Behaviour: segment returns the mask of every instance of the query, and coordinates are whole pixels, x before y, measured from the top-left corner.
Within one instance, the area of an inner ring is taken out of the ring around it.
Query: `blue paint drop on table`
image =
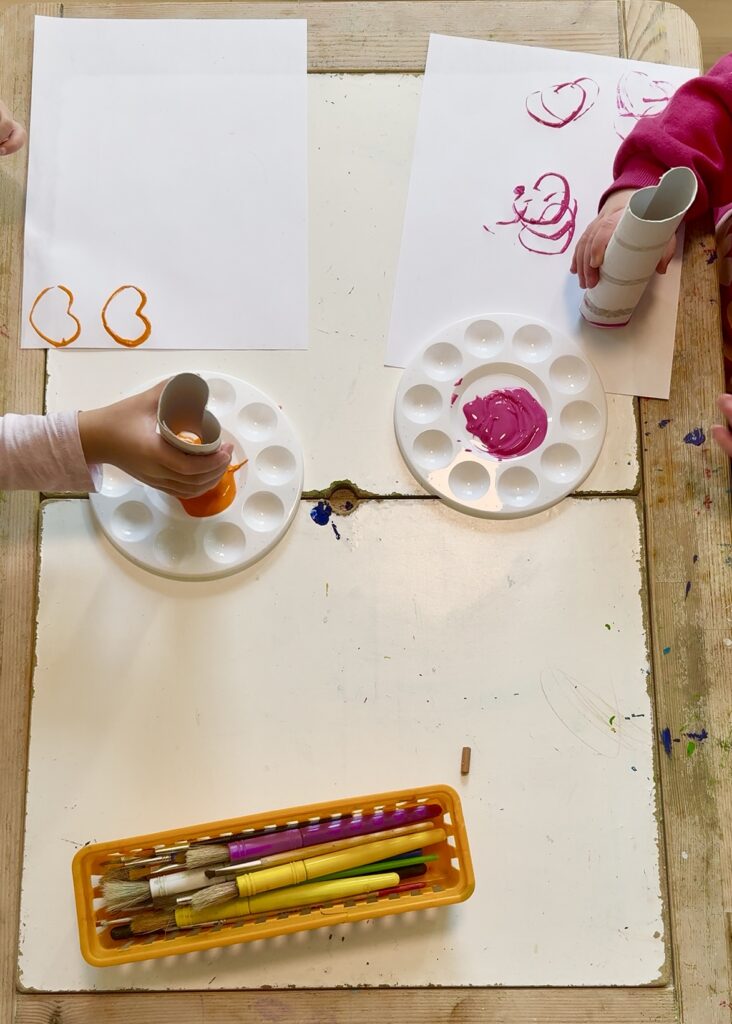
[[[702,742],[708,738],[708,733],[706,729],[702,729],[701,731],[697,732],[689,732],[685,733],[685,736],[690,739],[698,742]]]
[[[661,738],[664,749],[667,755],[670,757],[672,752],[672,741],[670,729],[667,727],[662,730],[661,734]]]
[[[310,510],[310,516],[314,523],[321,526],[327,525],[330,520],[332,509],[330,505],[327,501],[321,500]]]
[[[701,427],[695,428],[685,435],[684,440],[685,444],[691,444],[698,447],[702,445],[706,441],[706,437]]]
[[[659,428],[663,429],[672,421],[669,419],[663,419],[658,422],[658,424]]]

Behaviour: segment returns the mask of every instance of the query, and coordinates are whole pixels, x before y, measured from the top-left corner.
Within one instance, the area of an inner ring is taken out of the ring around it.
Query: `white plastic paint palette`
[[[395,406],[395,431],[400,450],[412,473],[424,487],[458,510],[486,518],[514,518],[540,512],[565,497],[587,477],[599,456],[606,430],[606,398],[597,372],[576,344],[547,325],[522,317],[502,314],[461,321],[445,329],[407,366],[398,389]],[[500,390],[525,389],[544,409],[547,419],[546,437],[538,447],[519,456],[500,458],[489,453],[481,441],[466,429],[465,405]]]
[[[303,486],[303,459],[300,445],[290,421],[270,398],[246,382],[223,374],[202,372],[209,386],[208,407],[222,426],[222,440],[234,444],[232,463],[249,460],[236,474],[237,495],[230,507],[213,516],[198,519],[188,515],[176,499],[143,485],[114,467],[105,466],[101,492],[89,496],[99,525],[113,545],[134,563],[159,575],[180,579],[213,579],[240,571],[266,555],[286,533],[295,515]]]

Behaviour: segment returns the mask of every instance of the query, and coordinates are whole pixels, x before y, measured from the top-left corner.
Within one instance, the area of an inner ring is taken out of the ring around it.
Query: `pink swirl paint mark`
[[[512,458],[529,453],[541,445],[547,433],[548,423],[546,411],[527,389],[521,387],[512,389],[497,389],[484,396],[479,396],[463,406],[467,430],[483,444],[488,453],[500,459]]]
[[[672,83],[664,80],[652,80],[646,73],[639,71],[629,71],[620,78],[617,86],[616,97],[617,115],[615,123],[615,131],[621,139],[625,139],[637,122],[646,118],[656,116],[664,110],[669,101],[674,90]]]
[[[577,201],[573,199],[568,181],[562,174],[549,172],[540,176],[530,189],[520,184],[514,190],[513,219],[495,222],[501,226],[520,224],[519,241],[524,248],[533,253],[544,255],[561,255],[570,247],[575,230],[577,213]],[[485,231],[490,229],[483,224]]]
[[[594,106],[599,94],[599,84],[590,78],[582,77],[573,81],[560,83],[546,89],[533,92],[525,100],[526,111],[533,120],[547,127],[554,128],[561,128],[580,119]]]

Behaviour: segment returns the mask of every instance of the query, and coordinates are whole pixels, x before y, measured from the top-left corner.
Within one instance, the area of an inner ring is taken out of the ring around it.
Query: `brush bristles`
[[[150,900],[150,887],[148,882],[138,882],[110,879],[102,879],[102,893],[105,904],[108,909],[114,911],[133,908]]]
[[[126,866],[116,865],[106,869],[102,876],[102,884],[109,881],[115,880],[129,880],[129,870]]]
[[[238,896],[238,892],[236,882],[232,881],[209,886],[193,893],[190,905],[191,909],[200,910],[219,903],[234,899]]]
[[[227,863],[229,860],[229,854],[227,846],[221,846],[211,845],[191,849],[187,851],[185,861],[187,868],[203,868],[212,865]]]
[[[176,927],[175,917],[173,913],[168,911],[164,912],[152,912],[140,914],[133,918],[129,925],[129,929],[133,935],[138,935],[151,933],[159,931],[163,931]]]

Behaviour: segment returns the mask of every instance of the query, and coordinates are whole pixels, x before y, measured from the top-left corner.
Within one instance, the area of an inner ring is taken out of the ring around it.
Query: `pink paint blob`
[[[578,206],[576,200],[572,198],[569,183],[563,175],[552,171],[540,176],[529,190],[521,184],[514,189],[513,220],[496,222],[502,226],[519,223],[521,227],[518,237],[522,246],[533,253],[545,255],[559,255],[565,253],[572,241],[575,230]]]
[[[488,453],[500,459],[512,458],[529,453],[541,445],[545,438],[548,426],[546,411],[527,389],[523,388],[494,390],[485,396],[479,396],[463,406],[467,430],[483,444]]]
[[[582,117],[594,106],[599,94],[599,84],[590,78],[582,77],[573,81],[560,83],[547,89],[534,92],[527,97],[525,102],[526,110],[531,118],[544,126],[556,129],[564,127]]]

